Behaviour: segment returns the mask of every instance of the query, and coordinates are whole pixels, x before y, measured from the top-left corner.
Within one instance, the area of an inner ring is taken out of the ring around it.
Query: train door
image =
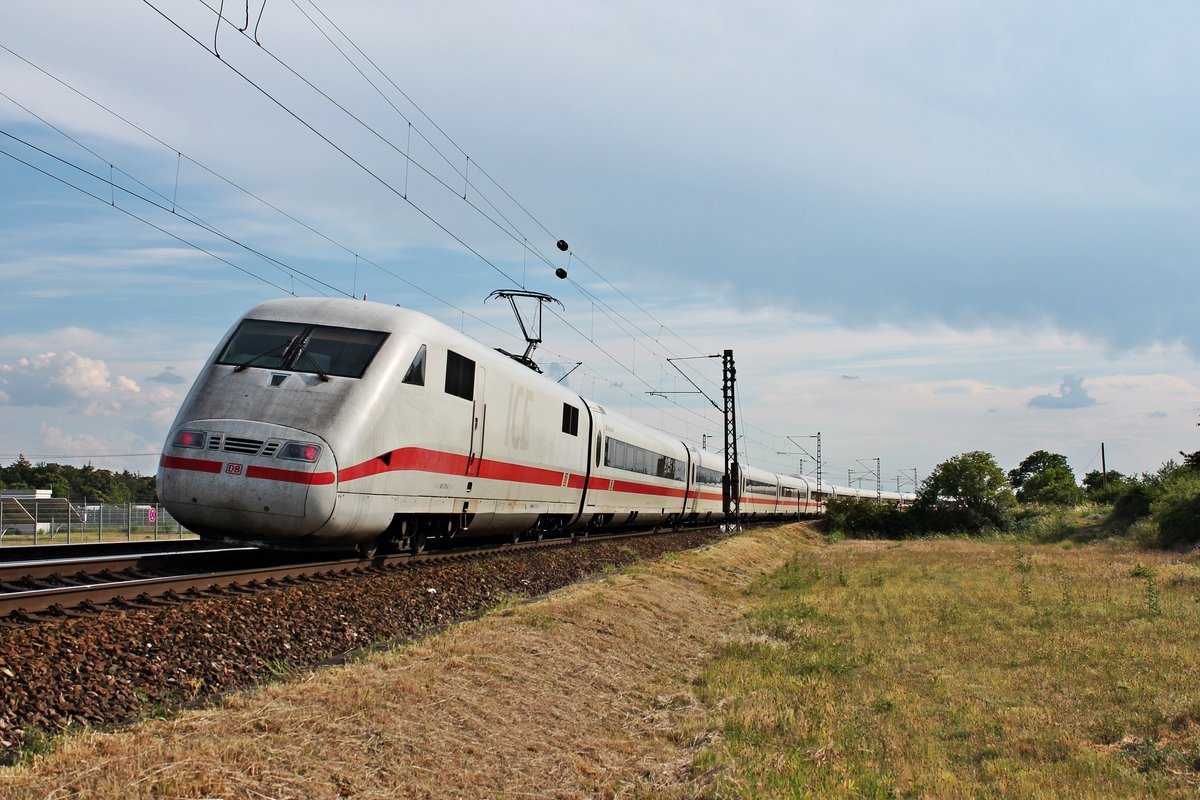
[[[466,474],[478,477],[484,450],[484,438],[486,427],[486,395],[485,391],[486,379],[486,371],[484,367],[476,365],[472,418],[471,439]]]

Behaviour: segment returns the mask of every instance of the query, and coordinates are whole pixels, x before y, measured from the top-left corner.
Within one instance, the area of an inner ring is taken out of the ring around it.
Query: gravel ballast
[[[167,607],[135,610],[0,630],[0,683],[4,688],[0,711],[0,758],[15,759],[22,743],[78,725],[109,726],[202,703],[221,694],[294,673],[389,640],[402,639],[480,612],[507,598],[538,596],[605,568],[696,546],[713,537],[712,531],[683,531],[653,537],[583,544],[448,563],[417,565],[376,575],[264,589],[250,594],[215,597]]]

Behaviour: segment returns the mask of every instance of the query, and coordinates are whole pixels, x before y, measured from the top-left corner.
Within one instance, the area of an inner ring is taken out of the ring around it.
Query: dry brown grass
[[[168,797],[630,797],[655,795],[686,780],[692,765],[689,737],[706,735],[710,725],[685,688],[748,603],[744,589],[756,578],[785,562],[805,529],[791,526],[727,540],[706,549],[655,562],[563,591],[533,603],[508,608],[421,642],[228,699],[220,705],[110,734],[88,731],[66,737],[52,753],[0,774],[0,792],[7,796]]]
[[[1196,798],[1200,791],[1200,555],[1154,552],[1107,544],[1071,548],[944,540],[900,542],[846,542],[811,548],[752,591],[760,600],[695,683],[700,697],[714,713],[711,728],[722,733],[696,758],[697,785],[670,797],[759,798],[833,797]]]

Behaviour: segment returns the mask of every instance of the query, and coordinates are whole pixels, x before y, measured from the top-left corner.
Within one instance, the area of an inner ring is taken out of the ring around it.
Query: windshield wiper
[[[234,367],[233,372],[237,373],[243,371],[254,364],[258,360],[270,356],[280,349],[279,347],[273,347],[268,350],[252,357],[246,361],[241,363]],[[283,363],[287,362],[289,352],[296,343],[299,335],[291,337],[283,346],[280,358]]]
[[[329,382],[330,376],[323,371],[313,356],[308,353],[307,349],[301,349],[298,354],[293,357],[297,363],[300,358],[306,358],[312,365],[321,382]]]

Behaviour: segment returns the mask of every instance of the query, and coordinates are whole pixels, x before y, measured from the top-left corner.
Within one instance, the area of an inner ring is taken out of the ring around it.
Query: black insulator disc
[[[568,275],[567,271],[563,268],[559,267],[555,271],[556,276],[561,279],[566,279]]]
[[[568,243],[564,240],[561,239],[557,241],[557,246],[560,251],[568,251],[569,247]]]

